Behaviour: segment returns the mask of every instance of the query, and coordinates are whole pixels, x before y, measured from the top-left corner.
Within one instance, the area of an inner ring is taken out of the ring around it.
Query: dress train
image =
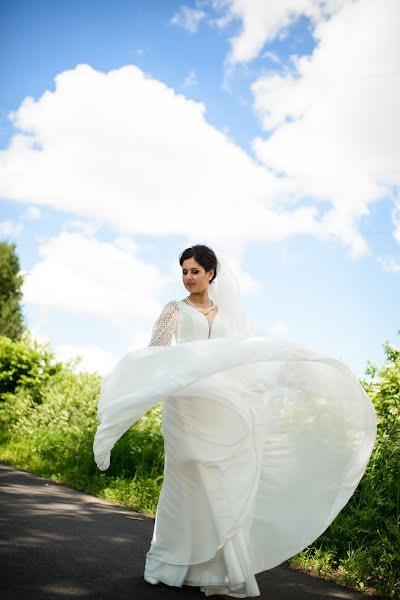
[[[341,362],[297,343],[260,336],[233,336],[204,340],[190,341],[167,347],[150,347],[128,353],[102,383],[98,414],[101,420],[94,443],[96,462],[102,470],[108,468],[111,448],[126,430],[151,407],[163,399],[163,432],[165,444],[165,476],[158,506],[153,538],[147,557],[145,574],[171,585],[197,585],[207,596],[222,594],[237,597],[259,596],[255,574],[277,566],[306,547],[323,533],[352,496],[366,468],[376,438],[376,414],[370,399],[351,370]]]

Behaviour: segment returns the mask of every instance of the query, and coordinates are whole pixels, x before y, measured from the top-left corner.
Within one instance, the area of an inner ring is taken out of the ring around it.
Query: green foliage
[[[38,345],[27,338],[23,341],[13,342],[7,338],[0,338],[0,355],[8,358],[8,368],[3,367],[5,373],[11,373],[12,377],[4,380],[13,382],[12,391],[3,391],[0,406],[0,459],[81,490],[151,514],[155,511],[163,477],[164,448],[161,427],[162,405],[158,405],[144,416],[122,436],[113,449],[111,466],[106,473],[100,471],[94,461],[93,450],[93,440],[97,425],[97,402],[101,379],[98,374],[74,373],[69,366],[59,363],[53,364],[53,355],[47,347]],[[38,375],[37,371],[38,365],[42,365]]]
[[[373,403],[377,414],[378,426],[376,443],[365,473],[354,494],[348,503],[325,532],[305,551],[293,559],[292,564],[309,563],[309,570],[313,570],[312,562],[316,561],[321,550],[330,554],[338,570],[338,578],[344,585],[356,585],[361,591],[371,586],[380,593],[392,598],[400,598],[400,350],[387,340],[383,346],[387,362],[379,369],[376,365],[369,363],[366,373],[371,378],[361,382]]]
[[[22,288],[24,276],[19,273],[20,269],[19,259],[16,253],[16,244],[1,240],[0,245],[0,335],[4,335],[9,337],[14,340],[20,338],[24,330],[22,312],[20,303],[22,296]]]
[[[39,344],[36,340],[33,340],[29,332],[25,332],[20,340],[14,341],[5,336],[0,336],[0,400],[4,399],[4,394],[11,393],[22,387],[30,390],[32,396],[36,401],[40,401],[40,392],[42,385],[62,368],[62,363],[56,361],[53,354],[48,345]]]
[[[100,375],[85,373],[76,374],[69,364],[55,363],[53,354],[47,346],[40,346],[26,335],[21,341],[13,342],[7,338],[0,338],[0,429],[0,460],[7,462],[83,491],[150,514],[155,512],[163,478],[164,450],[161,427],[162,403],[153,408],[123,435],[113,449],[110,468],[102,473],[96,466],[93,455],[93,440],[97,425],[97,402],[100,386]],[[327,530],[311,545],[288,561],[291,565],[364,591],[371,591],[393,599],[400,597],[400,486],[400,350],[387,341],[384,346],[387,362],[380,368],[370,364],[366,372],[370,379],[361,382],[374,403],[378,418],[377,440],[366,471],[353,496]]]

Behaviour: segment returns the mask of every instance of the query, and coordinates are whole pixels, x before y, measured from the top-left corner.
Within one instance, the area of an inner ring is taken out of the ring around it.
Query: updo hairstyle
[[[205,245],[198,244],[184,250],[181,254],[179,258],[180,265],[182,266],[184,261],[190,258],[194,258],[205,270],[207,272],[214,269],[214,273],[210,281],[212,284],[217,274],[217,258],[215,253],[212,249]]]

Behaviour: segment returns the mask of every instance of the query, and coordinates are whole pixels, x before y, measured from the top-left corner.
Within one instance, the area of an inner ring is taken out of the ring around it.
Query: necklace
[[[201,312],[205,315],[207,314],[216,307],[213,301],[211,299],[212,303],[212,306],[207,308],[202,308],[197,306],[190,301],[189,297],[186,297],[187,302],[193,307],[195,308]]]

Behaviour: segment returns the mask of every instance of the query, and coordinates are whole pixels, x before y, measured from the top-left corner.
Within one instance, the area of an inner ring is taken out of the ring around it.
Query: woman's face
[[[186,289],[190,292],[196,293],[208,288],[209,282],[213,274],[213,270],[206,272],[204,268],[193,258],[185,259],[182,265],[182,279]]]

